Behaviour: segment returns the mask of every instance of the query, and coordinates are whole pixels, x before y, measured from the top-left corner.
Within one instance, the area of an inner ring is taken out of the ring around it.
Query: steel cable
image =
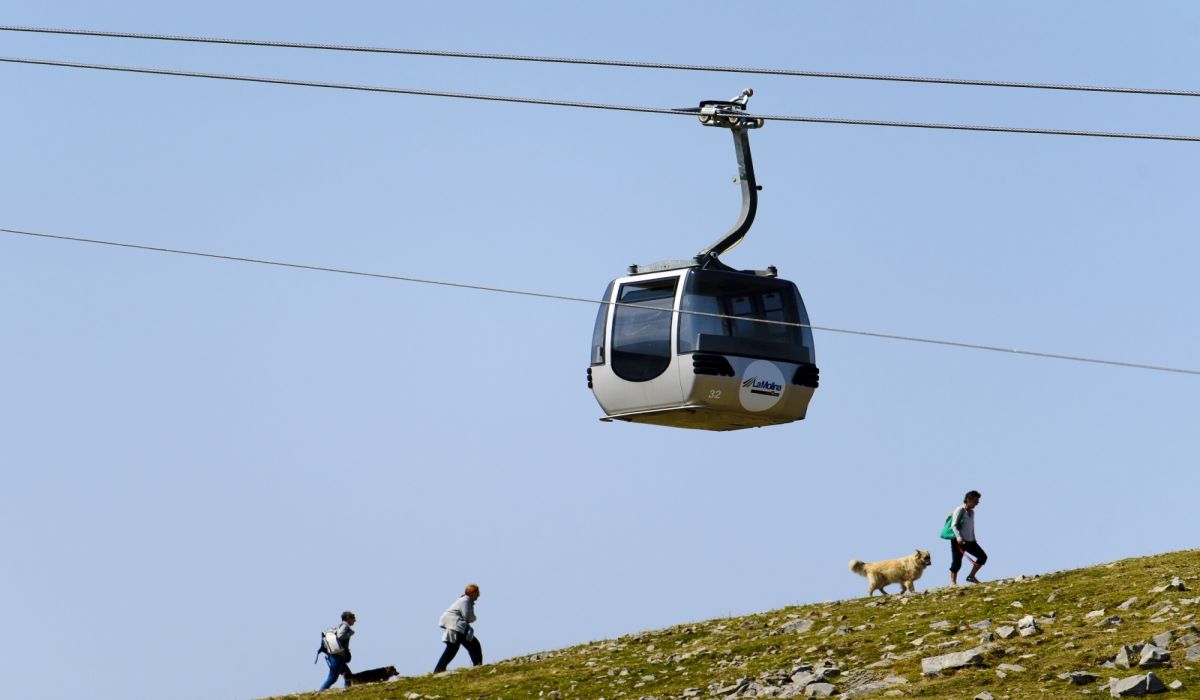
[[[656,310],[646,306],[588,298],[390,274],[368,272],[348,269],[180,249],[6,228],[0,228],[0,232],[34,238],[55,240],[248,263],[303,270],[325,272],[379,279],[414,283],[554,300],[633,307],[644,310]],[[765,319],[757,319],[681,309],[677,313],[808,329],[819,331],[967,349],[979,350],[1076,362],[1200,376],[1200,370],[1012,348],[998,346],[817,325]],[[675,312],[663,308],[662,312]]]
[[[542,105],[695,117],[696,113],[693,109],[649,107],[539,98],[489,95],[469,93],[327,82],[141,67],[136,67],[12,57],[0,57],[0,62],[9,63],[182,77],[370,92],[440,97],[512,103]],[[1200,142],[1200,136],[1014,127],[879,120],[739,113],[740,117],[772,121],[968,131],[1092,137],[1166,141]]]
[[[969,79],[770,68],[738,66],[706,65],[606,59],[537,56],[512,54],[381,47],[318,43],[246,39],[40,27],[0,25],[0,31],[161,41],[278,48],[287,48],[349,52],[509,61],[723,73],[934,84],[1146,95],[1200,97],[1200,90],[1168,89]]]

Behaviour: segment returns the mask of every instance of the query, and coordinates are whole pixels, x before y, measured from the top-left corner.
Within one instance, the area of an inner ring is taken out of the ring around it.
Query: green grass
[[[336,695],[344,700],[403,700],[415,692],[422,698],[629,698],[681,698],[686,689],[698,689],[700,698],[725,697],[713,691],[778,670],[788,672],[799,663],[833,659],[844,671],[906,678],[909,683],[864,696],[870,698],[899,693],[904,697],[969,699],[985,689],[998,698],[1109,697],[1098,683],[1075,687],[1055,676],[1066,671],[1090,671],[1102,679],[1127,677],[1140,671],[1102,669],[1097,663],[1119,651],[1120,645],[1148,641],[1153,635],[1194,624],[1200,609],[1200,549],[1121,561],[1093,567],[967,587],[932,589],[916,595],[863,598],[785,608],[761,614],[693,623],[521,657],[434,677],[428,675],[351,688]],[[930,679],[921,675],[921,658],[976,647],[982,632],[967,626],[988,618],[991,632],[1028,614],[1041,618],[1053,616],[1037,636],[999,640],[986,652],[984,663]],[[1154,671],[1164,682],[1183,681],[1184,689],[1161,697],[1200,697],[1200,663],[1184,664],[1182,648],[1172,646],[1171,664]],[[1120,625],[1103,626],[1084,615],[1100,608],[1124,618]],[[778,633],[780,626],[794,619],[813,619],[813,627],[802,633]],[[1166,584],[1173,575],[1183,579],[1189,590],[1149,593],[1152,588]],[[995,667],[1001,663],[1019,664],[1027,670],[1000,678]],[[1139,598],[1127,611],[1114,609],[1132,595]],[[928,623],[945,620],[950,628],[933,631]],[[956,643],[953,647],[938,650],[938,643]],[[911,642],[925,636],[919,649]],[[283,697],[310,698],[312,693]]]

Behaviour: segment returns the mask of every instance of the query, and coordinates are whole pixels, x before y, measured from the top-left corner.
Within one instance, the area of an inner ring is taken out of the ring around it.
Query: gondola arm
[[[738,180],[741,187],[742,203],[738,220],[724,236],[697,254],[695,259],[700,263],[715,259],[741,242],[749,230],[754,220],[757,208],[758,191],[762,189],[756,181],[747,129],[762,127],[763,122],[759,119],[748,119],[737,113],[745,111],[749,97],[754,93],[748,88],[739,97],[729,101],[702,101],[699,108],[701,124],[729,128],[732,134],[738,166]]]

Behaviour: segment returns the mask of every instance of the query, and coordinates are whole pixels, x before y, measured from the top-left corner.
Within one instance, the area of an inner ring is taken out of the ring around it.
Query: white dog
[[[929,552],[917,549],[914,554],[901,558],[869,563],[853,559],[849,564],[850,571],[867,577],[869,586],[868,597],[878,590],[883,594],[887,593],[885,587],[894,583],[901,583],[901,593],[906,591],[915,592],[914,583],[922,574],[924,569],[932,564]]]

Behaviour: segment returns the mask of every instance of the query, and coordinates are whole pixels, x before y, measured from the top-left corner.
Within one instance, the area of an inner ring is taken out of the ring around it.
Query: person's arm
[[[472,623],[476,621],[476,617],[474,611],[474,601],[467,597],[466,601],[464,617],[468,623]]]
[[[465,632],[467,625],[466,604],[470,602],[465,596],[458,598],[446,612],[451,613],[454,619],[452,627],[448,628],[460,633]]]
[[[960,523],[965,507],[966,506],[959,506],[953,511],[951,521],[951,527],[956,539],[960,542],[963,541],[962,534],[960,530]]]

